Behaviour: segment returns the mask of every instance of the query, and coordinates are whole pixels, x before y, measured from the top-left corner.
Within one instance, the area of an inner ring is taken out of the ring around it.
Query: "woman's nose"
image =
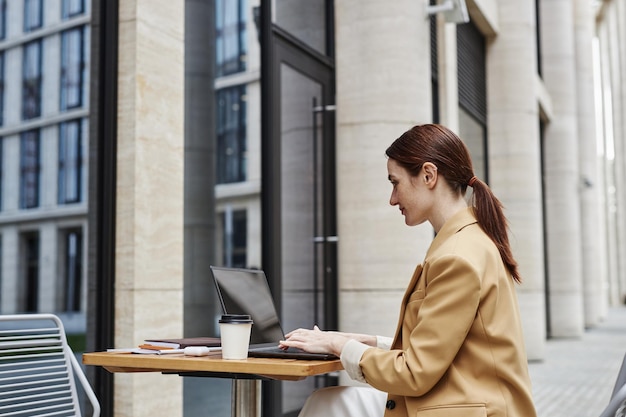
[[[389,201],[390,205],[394,206],[398,204],[395,194],[395,192],[392,192]]]

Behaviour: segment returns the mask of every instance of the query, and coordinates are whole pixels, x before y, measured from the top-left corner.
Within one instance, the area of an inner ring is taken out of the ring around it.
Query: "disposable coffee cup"
[[[253,322],[249,315],[223,315],[219,321],[221,338],[222,354],[222,359],[243,359],[247,358],[250,339],[251,329]]]

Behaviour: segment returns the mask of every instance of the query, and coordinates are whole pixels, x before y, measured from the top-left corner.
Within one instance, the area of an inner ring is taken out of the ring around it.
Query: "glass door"
[[[311,328],[314,324],[324,329],[337,329],[337,298],[335,186],[334,115],[334,69],[330,60],[275,26],[273,31],[271,79],[266,81],[271,85],[270,100],[266,100],[263,121],[271,124],[264,129],[263,144],[263,266],[269,279],[285,332],[298,327]],[[264,415],[295,416],[314,389],[337,383],[333,377],[322,376],[295,382],[271,383],[264,388]]]

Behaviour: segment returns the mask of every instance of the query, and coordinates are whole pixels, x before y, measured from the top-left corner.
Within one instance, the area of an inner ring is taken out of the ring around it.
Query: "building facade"
[[[524,281],[517,289],[529,360],[542,360],[547,337],[577,337],[603,319],[609,307],[626,302],[626,205],[624,132],[626,88],[622,83],[626,6],[619,0],[466,0],[468,22],[445,12],[430,13],[428,0],[311,0],[304,2],[241,0],[93,0],[0,0],[0,158],[0,313],[43,311],[87,314],[87,349],[134,346],[146,337],[214,335],[219,311],[209,277],[209,264],[265,269],[286,328],[319,324],[326,329],[393,335],[400,301],[413,269],[422,260],[434,233],[428,225],[408,229],[390,204],[384,150],[400,134],[415,124],[438,122],[454,129],[469,146],[477,176],[488,183],[502,202],[509,221],[511,243]],[[229,386],[217,380],[143,375],[108,375],[92,369],[92,379],[102,401],[104,415],[192,415],[200,409],[227,416]],[[309,393],[320,386],[351,382],[342,376],[263,385],[266,415],[295,415]]]
[[[77,329],[84,334],[87,285],[87,171],[88,128],[89,110],[90,10],[88,1],[45,1],[39,0],[0,1],[0,139],[1,194],[0,227],[1,244],[0,255],[0,313],[54,311],[65,317],[70,330]]]

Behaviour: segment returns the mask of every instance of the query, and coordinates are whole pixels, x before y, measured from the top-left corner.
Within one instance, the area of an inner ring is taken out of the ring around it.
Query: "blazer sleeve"
[[[364,351],[359,364],[366,381],[375,388],[395,395],[418,396],[425,394],[440,380],[450,366],[463,343],[477,314],[480,298],[481,282],[479,273],[466,258],[456,255],[444,255],[429,262],[429,266],[420,279],[426,279],[425,297],[421,300],[410,299],[405,308],[403,323],[399,323],[403,336],[403,349],[386,351],[381,349],[368,349]],[[415,323],[413,329],[405,328],[408,323]]]

